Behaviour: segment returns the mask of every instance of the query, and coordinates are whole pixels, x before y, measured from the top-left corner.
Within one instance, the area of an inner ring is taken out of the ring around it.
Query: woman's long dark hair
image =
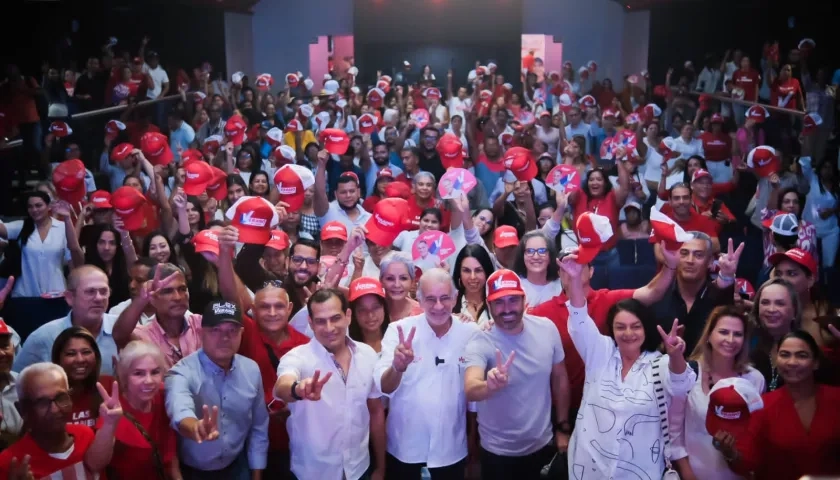
[[[163,237],[169,246],[170,252],[170,257],[168,263],[171,263],[175,265],[180,265],[178,257],[174,245],[167,235],[166,235],[161,231],[157,230],[150,233],[145,237],[142,245],[141,254],[142,257],[150,257],[149,253],[152,240],[154,237],[159,236]]]
[[[685,166],[683,170],[683,183],[690,185],[691,183],[691,179],[688,172],[688,162],[693,159],[700,161],[701,168],[708,171],[706,160],[701,156],[697,155],[693,155],[687,159],[686,158]]]
[[[615,339],[613,327],[615,318],[620,312],[627,312],[634,315],[642,322],[645,338],[641,346],[641,352],[654,352],[658,350],[661,343],[661,338],[657,329],[657,324],[653,319],[655,318],[650,309],[639,301],[631,298],[619,301],[610,308],[607,315],[607,335],[611,338]]]
[[[252,173],[249,180],[249,184],[248,191],[250,195],[255,196],[260,196],[267,199],[271,191],[271,181],[269,177],[268,173],[262,170],[257,171]],[[268,188],[265,193],[261,195],[254,192],[251,186],[257,176],[264,176],[266,180]]]
[[[114,236],[115,241],[117,245],[115,255],[112,261],[111,270],[109,277],[109,283],[111,290],[111,295],[109,299],[110,304],[114,305],[128,299],[130,295],[128,287],[130,280],[124,252],[121,246],[121,235],[111,224],[102,224],[100,225],[94,225],[94,234],[90,237],[90,241],[85,247],[85,264],[93,265],[99,268],[104,272],[108,272],[106,265],[99,254],[97,246],[104,232],[111,232]]]
[[[356,314],[356,307],[361,297],[350,303],[351,317],[351,322],[348,328],[348,334],[353,341],[364,342],[363,334]],[[385,299],[374,294],[374,295],[381,304],[384,310],[384,319],[380,327],[380,339],[383,338],[390,322],[390,313]]]
[[[791,193],[795,193],[797,197],[799,204],[799,210],[796,214],[797,218],[801,220],[805,205],[806,201],[806,197],[796,188],[786,188],[780,192],[777,198],[777,204],[775,207],[778,212],[782,212],[782,206],[784,201],[784,197]]]
[[[57,365],[61,365],[61,355],[67,345],[72,339],[77,338],[85,340],[89,345],[95,356],[96,362],[94,370],[88,378],[83,381],[82,386],[85,391],[93,392],[93,401],[91,407],[92,414],[98,415],[99,407],[102,401],[97,389],[96,384],[99,379],[102,363],[102,358],[100,350],[92,333],[83,327],[77,326],[71,326],[60,333],[53,343],[51,354],[51,362]]]
[[[461,281],[461,267],[464,260],[468,258],[474,258],[482,267],[488,279],[495,271],[493,262],[488,252],[483,246],[476,244],[470,244],[462,248],[457,257],[453,275],[453,280],[458,289],[458,295],[453,309],[453,313],[462,313],[461,307],[463,299],[465,295],[465,289]],[[476,314],[479,318],[487,308],[486,301],[486,291],[482,288],[482,297],[484,301],[480,309]],[[474,320],[478,321],[478,317]]]
[[[202,207],[200,200],[195,196],[187,196],[187,202],[192,204],[195,209],[199,215],[198,224],[197,228],[199,232],[206,229],[206,224],[205,213]]]
[[[18,237],[19,243],[21,247],[27,244],[29,238],[35,230],[35,223],[31,216],[27,214],[23,220],[23,223],[21,231]],[[27,210],[29,200],[33,197],[39,198],[45,202],[48,207],[51,204],[49,196],[45,193],[40,191],[30,191],[25,196],[25,203]]]
[[[580,199],[584,201],[591,198],[592,196],[589,190],[588,183],[589,179],[592,174],[597,172],[602,176],[604,184],[603,191],[603,196],[606,197],[612,190],[612,185],[610,181],[607,173],[604,169],[600,167],[596,167],[589,172],[586,176],[585,181],[581,184],[581,188],[585,194],[586,198],[587,199]]]

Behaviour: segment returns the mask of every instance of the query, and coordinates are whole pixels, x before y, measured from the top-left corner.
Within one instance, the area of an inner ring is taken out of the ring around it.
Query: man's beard
[[[350,206],[349,207],[345,205],[345,204],[341,202],[337,202],[340,208],[345,211],[350,211],[356,209],[356,208],[358,204],[358,200]]]

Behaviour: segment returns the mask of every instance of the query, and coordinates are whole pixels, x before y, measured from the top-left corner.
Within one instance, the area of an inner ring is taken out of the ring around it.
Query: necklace
[[[771,371],[771,380],[767,389],[768,392],[776,390],[778,386],[779,375],[775,365],[773,364],[772,355],[769,355],[768,358],[770,363]]]

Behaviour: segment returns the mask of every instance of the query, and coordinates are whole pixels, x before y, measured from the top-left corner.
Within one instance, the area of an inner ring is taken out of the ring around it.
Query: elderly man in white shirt
[[[315,338],[307,344],[296,347],[281,358],[277,369],[278,379],[274,389],[275,400],[287,404],[291,413],[286,425],[290,437],[291,471],[298,479],[353,480],[364,478],[370,464],[369,439],[372,443],[376,464],[370,478],[374,480],[383,480],[385,471],[385,413],[378,386],[372,379],[378,356],[370,346],[350,339],[347,332],[351,317],[348,300],[336,289],[323,289],[314,293],[308,302],[309,322]]]
[[[465,459],[467,455],[466,420],[467,404],[464,388],[465,356],[466,346],[472,337],[480,333],[475,323],[464,323],[453,319],[452,312],[457,296],[457,290],[448,271],[436,268],[424,273],[418,285],[417,298],[425,313],[406,318],[389,326],[383,339],[381,356],[374,371],[374,381],[383,393],[390,398],[387,422],[388,443],[387,466],[389,477],[401,479],[420,479],[422,466],[426,466],[433,480],[463,480],[465,471]]]

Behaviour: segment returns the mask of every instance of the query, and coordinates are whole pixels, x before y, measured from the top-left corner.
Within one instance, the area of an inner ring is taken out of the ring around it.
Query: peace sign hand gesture
[[[412,327],[407,338],[404,335],[403,328],[399,325],[397,327],[399,338],[399,343],[396,348],[394,354],[394,358],[392,362],[392,366],[397,372],[404,373],[409,365],[414,361],[414,354],[412,348],[412,343],[416,332],[416,328]]]
[[[24,456],[22,461],[19,461],[15,456],[10,463],[8,473],[8,480],[34,480],[34,476],[30,467],[30,455]]]
[[[186,430],[188,430],[184,436],[200,444],[205,441],[211,441],[215,440],[219,437],[218,424],[219,409],[216,405],[211,409],[205,404],[202,409],[202,419],[192,419]]]
[[[683,339],[679,337],[679,328],[678,319],[675,318],[671,329],[667,334],[661,326],[657,324],[657,329],[663,341],[665,348],[667,354],[672,358],[676,356],[682,359],[686,348],[686,345]]]
[[[162,268],[157,268],[153,280],[147,281],[143,286],[140,293],[140,299],[148,300],[153,296],[157,294],[161,289],[165,288],[175,280],[175,278],[182,272],[178,271],[174,272],[164,279],[160,279]]]
[[[727,253],[720,254],[719,263],[719,274],[730,279],[735,277],[739,260],[744,248],[744,243],[739,244],[738,248],[735,250],[733,240],[731,237],[728,241]]]
[[[495,353],[496,357],[496,366],[488,371],[486,383],[487,383],[487,388],[491,393],[499,390],[507,386],[509,379],[508,371],[515,357],[515,351],[512,351],[506,361],[503,362],[502,352],[497,349]]]
[[[112,424],[116,424],[123,415],[123,410],[120,403],[119,396],[119,389],[117,381],[113,382],[110,395],[101,383],[97,382],[96,386],[102,400],[99,411],[99,415],[103,418],[106,423]]]
[[[305,400],[316,401],[320,400],[323,387],[332,376],[332,372],[328,372],[321,380],[320,375],[320,370],[315,370],[314,375],[310,378],[305,379],[299,382],[296,386],[296,394]]]

